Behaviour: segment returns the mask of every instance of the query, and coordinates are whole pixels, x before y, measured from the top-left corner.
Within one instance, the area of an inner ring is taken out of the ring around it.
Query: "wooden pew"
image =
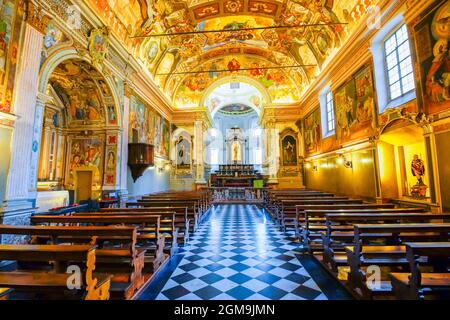
[[[169,208],[174,207],[186,207],[189,220],[193,223],[189,224],[189,232],[194,232],[197,228],[200,222],[201,216],[200,212],[198,210],[198,206],[196,201],[177,200],[155,201],[154,200],[148,201],[143,200],[139,200],[136,202],[128,202],[126,205],[127,208],[140,207],[148,208],[155,207],[165,207]]]
[[[394,208],[394,204],[359,204],[357,209],[339,209],[341,206],[326,206],[330,209],[322,210],[307,210],[299,211],[298,224],[298,228],[299,238],[302,239],[304,245],[312,252],[317,250],[321,251],[323,250],[322,241],[323,235],[327,228],[327,216],[330,214],[335,214],[350,215],[353,219],[357,219],[357,215],[399,213],[423,213],[425,209],[419,208]],[[339,220],[340,228],[352,231],[354,226],[351,224],[346,224],[345,220]],[[363,223],[364,221],[351,220],[353,221]]]
[[[0,301],[3,300],[8,300],[9,296],[13,291],[13,289],[7,288],[0,288]]]
[[[137,232],[135,227],[113,226],[25,226],[0,225],[0,234],[17,235],[30,237],[30,244],[86,244],[97,245],[96,256],[96,271],[114,275],[111,280],[111,293],[114,298],[121,298],[130,299],[134,294],[144,283],[144,277],[142,272],[144,265],[144,258],[145,250],[136,248],[137,238]]]
[[[307,193],[287,193],[289,194],[282,193],[274,194],[270,195],[266,203],[266,208],[274,219],[281,225],[282,219],[281,220],[282,208],[282,200],[294,200],[321,199],[335,199],[339,198],[344,199],[348,199],[345,197],[335,197],[333,194],[327,193],[309,192]]]
[[[421,208],[414,209],[401,208],[395,209],[380,210],[370,213],[370,212],[326,214],[326,232],[322,234],[323,252],[322,261],[336,273],[339,266],[347,265],[347,261],[345,253],[345,247],[354,244],[354,231],[353,224],[359,224],[368,223],[372,224],[377,223],[381,224],[404,223],[417,223],[444,222],[450,219],[450,214],[433,214],[423,212]]]
[[[332,204],[309,204],[296,205],[295,212],[295,227],[296,237],[300,239],[306,246],[311,237],[320,238],[321,236],[320,232],[326,230],[325,221],[325,215],[330,210],[352,210],[387,209],[391,209],[395,208],[395,204],[359,203],[354,203],[350,204],[346,203]],[[320,233],[314,232],[315,230]]]
[[[152,200],[157,201],[180,200],[197,201],[198,208],[201,214],[207,211],[209,204],[209,199],[206,193],[202,194],[191,194],[182,192],[184,193],[161,193],[153,194],[142,196],[142,200],[147,201]]]
[[[433,224],[426,223],[422,224],[358,224],[354,225],[354,231],[355,237],[354,246],[349,246],[345,248],[350,269],[348,281],[348,286],[365,299],[373,299],[379,296],[387,296],[392,295],[392,286],[388,277],[389,273],[403,270],[408,271],[409,263],[406,257],[406,248],[404,244],[407,242],[430,242],[443,241],[448,242],[450,239],[450,223]],[[379,287],[372,288],[367,284],[366,268],[373,265],[377,266],[383,271]]]
[[[408,300],[422,300],[430,298],[447,299],[450,295],[450,274],[449,270],[450,254],[450,242],[434,242],[430,243],[406,243],[406,256],[410,266],[410,273],[391,273],[390,277],[394,293],[397,299]],[[431,265],[432,267],[425,270],[424,261],[428,262],[425,265]]]
[[[49,267],[45,270],[38,269],[24,270],[4,271],[0,272],[0,287],[13,289],[18,292],[30,294],[33,293],[42,296],[61,299],[63,297],[67,298],[69,293],[74,298],[89,300],[109,300],[110,276],[103,274],[95,274],[96,252],[95,247],[91,245],[69,245],[65,246],[55,245],[8,245],[4,244],[0,246],[0,260],[4,260],[15,261],[21,264],[28,263],[42,263]],[[77,265],[80,269],[81,273],[80,278],[80,289],[69,290],[68,283],[73,283],[69,277],[74,274],[66,272],[69,265]],[[52,261],[54,264],[52,268]]]
[[[78,216],[89,216],[108,217],[121,216],[123,217],[128,216],[132,217],[138,215],[143,216],[147,215],[152,216],[157,215],[161,216],[159,232],[163,235],[165,240],[164,251],[169,255],[174,255],[178,249],[178,229],[175,225],[175,218],[176,220],[175,212],[171,211],[139,211],[139,212],[130,210],[128,211],[116,211],[112,212],[104,211],[98,212],[78,213],[73,215]]]
[[[135,226],[138,228],[137,243],[138,248],[146,249],[144,258],[145,262],[144,269],[149,272],[156,272],[166,259],[164,252],[165,239],[160,232],[160,224],[161,216],[157,215],[115,216],[83,216],[35,216],[31,217],[31,224],[36,225],[49,225],[53,224],[62,225],[100,225],[107,226],[116,225]]]
[[[286,197],[286,198],[291,197],[297,198],[314,197],[334,197],[334,194],[330,193],[318,192],[314,191],[296,190],[267,190],[264,197],[265,205],[269,211],[271,208],[277,206],[278,204],[277,198]]]
[[[346,197],[336,197],[304,198],[303,197],[294,199],[290,198],[287,199],[281,198],[278,199],[279,203],[279,210],[278,217],[281,221],[281,224],[284,230],[288,228],[292,228],[296,231],[296,221],[297,205],[301,205],[336,204],[359,204],[363,203],[363,200],[357,199],[349,199]]]
[[[131,208],[133,207],[125,208],[108,208],[100,209],[99,212],[104,213],[127,214],[131,213],[132,214],[149,213],[158,214],[158,212],[173,212],[175,215],[175,226],[178,230],[178,244],[186,244],[189,240],[189,232],[190,220],[188,216],[188,211],[187,207],[179,206],[181,207],[175,207],[172,206],[168,207],[141,207]]]

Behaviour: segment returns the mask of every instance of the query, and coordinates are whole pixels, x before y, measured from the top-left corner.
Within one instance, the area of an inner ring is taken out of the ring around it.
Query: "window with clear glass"
[[[384,44],[384,47],[386,59],[386,67],[388,82],[389,95],[391,101],[396,99],[415,89],[415,86],[410,46],[407,28],[405,24],[404,24],[387,39]]]
[[[331,91],[327,93],[326,98],[326,113],[327,131],[328,133],[332,133],[333,132],[335,128],[334,113],[333,98],[332,93]]]

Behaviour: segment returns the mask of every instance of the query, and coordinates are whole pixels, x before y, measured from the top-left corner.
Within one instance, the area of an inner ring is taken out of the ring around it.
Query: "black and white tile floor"
[[[212,209],[207,218],[192,237],[189,243],[181,252],[176,267],[164,284],[160,284],[159,289],[153,293],[153,298],[160,300],[273,300],[318,300],[327,298],[297,258],[295,254],[299,247],[298,243],[293,242],[288,236],[279,230],[263,211],[252,205],[224,205]],[[141,299],[150,298],[144,294]]]

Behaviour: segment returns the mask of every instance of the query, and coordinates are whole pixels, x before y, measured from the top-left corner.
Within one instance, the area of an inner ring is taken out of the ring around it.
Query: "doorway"
[[[76,199],[78,203],[79,203],[84,200],[88,200],[92,198],[92,171],[77,171]]]

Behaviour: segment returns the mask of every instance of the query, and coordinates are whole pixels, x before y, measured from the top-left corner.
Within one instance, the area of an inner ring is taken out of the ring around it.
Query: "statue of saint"
[[[425,173],[425,168],[424,161],[420,159],[419,158],[417,154],[415,154],[411,163],[411,171],[413,175],[414,176],[415,176],[418,181],[418,185],[424,185],[422,177]]]
[[[238,142],[234,142],[232,148],[233,153],[232,156],[232,161],[236,162],[239,161],[240,161],[240,144]]]

